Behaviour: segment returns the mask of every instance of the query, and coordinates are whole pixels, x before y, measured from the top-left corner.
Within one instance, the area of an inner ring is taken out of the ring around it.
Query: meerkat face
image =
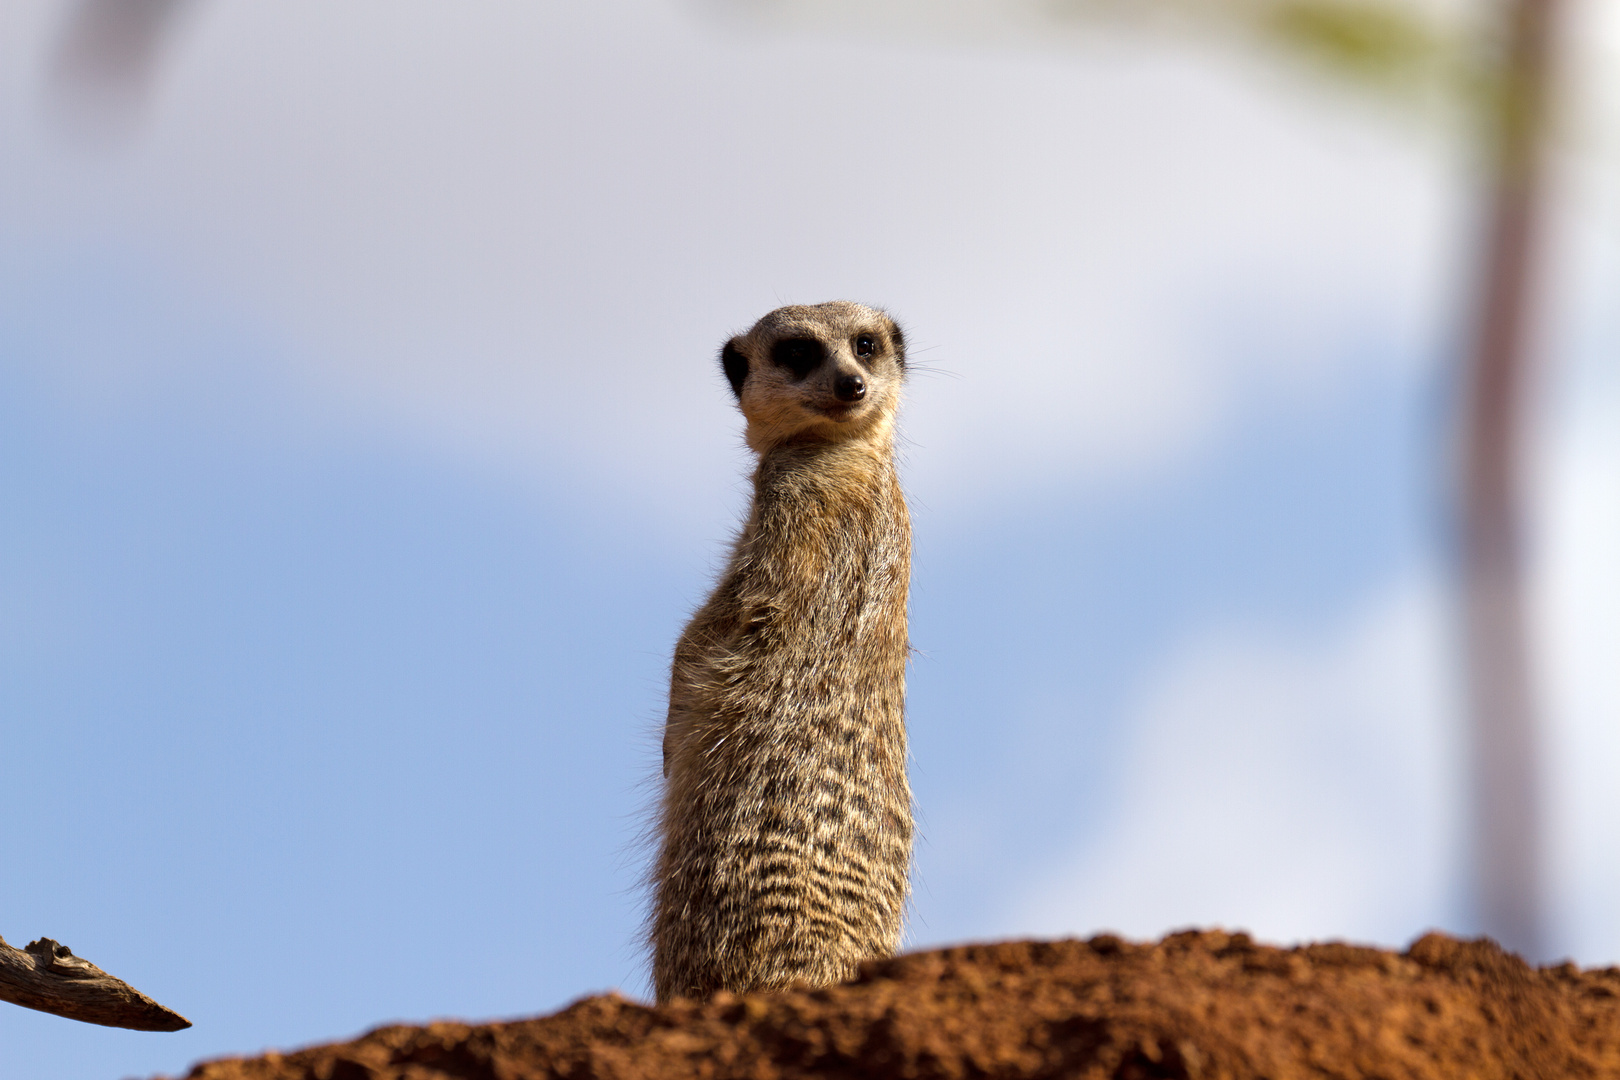
[[[797,437],[841,441],[888,429],[892,422],[905,372],[905,343],[898,325],[883,311],[848,302],[834,302],[811,306],[787,306],[767,314],[748,333],[732,339],[721,349],[721,365],[748,421],[748,443],[759,451]]]

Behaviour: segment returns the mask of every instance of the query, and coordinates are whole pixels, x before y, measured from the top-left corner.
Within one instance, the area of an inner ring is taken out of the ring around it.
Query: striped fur
[[[898,946],[911,857],[912,823],[903,710],[910,552],[909,518],[893,461],[893,419],[904,371],[904,341],[888,316],[857,304],[779,309],[728,346],[728,370],[745,357],[748,371],[736,388],[759,459],[752,509],[714,594],[689,624],[676,647],[664,740],[666,785],[660,822],[662,846],[654,871],[651,934],[657,998],[831,984],[851,977],[862,960],[892,955]],[[784,335],[810,335],[826,345],[821,367],[800,378],[772,361],[772,348]],[[845,416],[832,388],[853,371],[864,378],[867,397]],[[868,348],[874,336],[882,346],[861,358],[852,342]]]

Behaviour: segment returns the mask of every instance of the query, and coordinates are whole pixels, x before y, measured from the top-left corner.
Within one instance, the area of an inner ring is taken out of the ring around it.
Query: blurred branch
[[[0,937],[0,1000],[72,1019],[100,1025],[150,1031],[178,1031],[192,1026],[189,1021],[85,960],[74,956],[69,948],[47,938],[34,941],[23,950],[14,949]]]
[[[195,0],[75,0],[52,60],[48,103],[59,117],[81,133],[102,137],[124,133],[137,121],[157,77],[166,48]]]

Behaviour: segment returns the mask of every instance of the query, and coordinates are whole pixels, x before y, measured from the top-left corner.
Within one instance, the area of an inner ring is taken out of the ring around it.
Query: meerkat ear
[[[891,319],[889,323],[889,337],[897,365],[904,371],[906,364],[906,347],[903,333],[898,324]]]
[[[740,399],[743,385],[749,370],[748,360],[738,347],[735,339],[727,342],[720,354],[721,365],[735,395]]]

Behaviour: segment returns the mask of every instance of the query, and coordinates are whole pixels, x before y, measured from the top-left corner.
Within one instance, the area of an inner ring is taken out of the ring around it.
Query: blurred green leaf
[[[1187,28],[1212,33],[1239,33],[1327,73],[1385,94],[1459,109],[1466,115],[1479,116],[1501,107],[1496,51],[1480,27],[1458,16],[1442,20],[1430,6],[1407,0],[1056,0],[1057,8],[1072,18],[1147,19],[1169,18]]]
[[[1354,74],[1376,79],[1405,80],[1441,70],[1450,61],[1444,44],[1431,26],[1417,18],[1413,9],[1384,3],[1365,3],[1348,0],[1287,0],[1270,6],[1263,16],[1266,28],[1283,41],[1296,46],[1326,62],[1341,66]]]

